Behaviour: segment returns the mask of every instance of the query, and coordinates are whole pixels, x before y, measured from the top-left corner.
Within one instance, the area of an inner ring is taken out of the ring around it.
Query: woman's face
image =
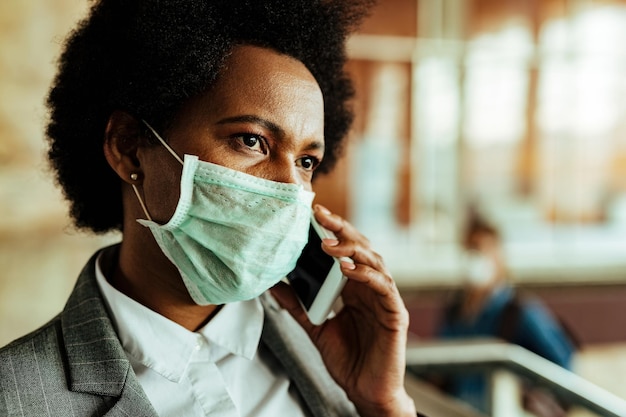
[[[301,62],[268,49],[251,46],[237,46],[229,57],[218,80],[210,90],[186,103],[176,117],[171,128],[160,134],[181,157],[185,154],[198,155],[200,159],[274,181],[300,184],[310,191],[313,172],[323,157],[324,149],[324,114],[322,93],[315,79]],[[144,176],[143,189],[148,208],[155,221],[166,222],[173,213],[178,200],[181,165],[161,146],[143,148],[139,156]]]

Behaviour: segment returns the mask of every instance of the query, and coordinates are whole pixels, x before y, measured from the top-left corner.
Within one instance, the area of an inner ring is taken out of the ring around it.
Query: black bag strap
[[[509,342],[513,342],[517,328],[518,328],[520,312],[521,309],[519,300],[517,295],[514,295],[506,304],[502,312],[496,334],[496,336]]]

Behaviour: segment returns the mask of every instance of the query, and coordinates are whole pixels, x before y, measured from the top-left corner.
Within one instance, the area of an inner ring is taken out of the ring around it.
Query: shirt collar
[[[219,313],[201,329],[198,332],[204,336],[210,345],[216,345],[235,355],[240,356],[249,360],[253,359],[256,353],[261,336],[263,325],[263,317],[264,317],[262,305],[258,299],[253,300],[230,303],[224,305]],[[214,357],[215,361],[220,358]]]
[[[198,345],[198,339],[203,338],[209,344],[210,360],[214,362],[229,354],[236,355],[251,360],[256,353],[262,332],[264,316],[262,306],[258,299],[227,304],[202,328],[196,332],[192,332],[148,308],[122,293],[109,284],[100,268],[101,256],[96,264],[96,276],[97,282],[111,313],[113,323],[125,351],[136,360],[174,382],[178,382],[184,373]]]

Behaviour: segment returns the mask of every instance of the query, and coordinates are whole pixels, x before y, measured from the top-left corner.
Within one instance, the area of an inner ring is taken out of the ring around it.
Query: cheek
[[[176,160],[174,164],[156,160],[154,164],[144,170],[145,179],[144,177],[143,188],[144,198],[148,211],[155,222],[162,224],[166,223],[172,216],[177,206],[180,194],[180,182],[182,167]]]

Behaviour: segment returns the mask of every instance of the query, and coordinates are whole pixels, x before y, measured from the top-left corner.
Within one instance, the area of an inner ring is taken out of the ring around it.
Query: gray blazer
[[[46,325],[0,349],[0,417],[19,416],[26,417],[57,416],[61,417],[108,416],[157,417],[156,413],[141,387],[127,358],[114,329],[95,278],[96,253],[83,269],[63,311]],[[266,316],[261,340],[281,363],[304,400],[308,413],[313,416],[357,416],[355,409],[342,390],[330,377],[317,350],[297,323],[269,297],[261,297]]]

